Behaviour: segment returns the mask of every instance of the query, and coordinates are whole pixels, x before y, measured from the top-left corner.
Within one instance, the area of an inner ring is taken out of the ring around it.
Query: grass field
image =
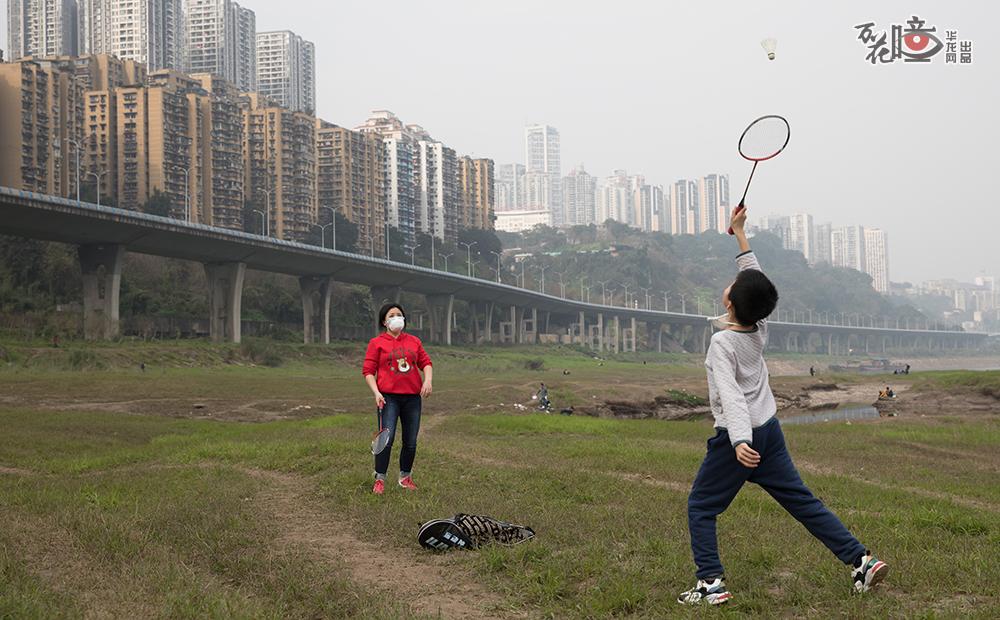
[[[760,489],[748,485],[719,522],[720,544],[735,602],[723,610],[682,610],[673,599],[693,582],[686,524],[686,496],[712,430],[709,421],[622,420],[528,413],[515,409],[544,380],[557,407],[600,399],[644,397],[674,389],[705,393],[700,360],[685,357],[609,360],[602,365],[573,350],[430,349],[435,359],[435,394],[426,402],[415,474],[420,490],[412,494],[392,486],[382,498],[371,496],[371,404],[358,372],[357,347],[285,349],[279,368],[251,364],[228,349],[199,346],[192,349],[133,345],[39,353],[8,346],[9,363],[0,375],[0,618],[41,617],[367,617],[659,617],[754,614],[788,617],[1000,617],[1000,428],[999,373],[927,373],[901,378],[900,416],[865,423],[801,425],[785,429],[790,449],[807,483],[859,537],[892,566],[888,583],[867,597],[850,595],[848,571]],[[437,555],[421,550],[414,541],[419,522],[460,512],[481,513],[532,526],[539,536],[523,545]],[[808,378],[777,378],[781,390],[805,385]],[[531,360],[543,362],[544,371],[528,370]]]

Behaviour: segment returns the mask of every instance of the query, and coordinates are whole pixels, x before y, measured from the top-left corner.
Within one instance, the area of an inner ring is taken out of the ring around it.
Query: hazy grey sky
[[[523,126],[528,122],[550,123],[561,131],[563,172],[580,163],[599,178],[620,167],[661,184],[714,171],[729,172],[736,201],[750,168],[738,155],[735,142],[746,123],[761,114],[778,113],[788,117],[793,133],[786,153],[760,166],[747,200],[752,214],[810,212],[817,221],[885,228],[889,236],[891,277],[894,281],[1000,274],[1000,211],[992,194],[1000,168],[998,57],[992,31],[1000,16],[996,3],[978,0],[826,3],[789,1],[662,2],[623,0],[613,2],[418,0],[246,0],[240,3],[256,11],[258,30],[290,29],[317,43],[318,115],[350,128],[364,120],[371,109],[387,108],[460,151],[506,163],[523,161]],[[945,65],[943,51],[929,64],[869,65],[853,26],[870,20],[886,30],[916,14],[942,32],[951,28],[974,43],[973,65]],[[778,38],[778,59],[770,63],[758,42],[767,35]]]

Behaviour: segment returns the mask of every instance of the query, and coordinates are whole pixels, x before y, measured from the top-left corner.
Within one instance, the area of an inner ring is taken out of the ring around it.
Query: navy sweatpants
[[[752,448],[762,456],[757,468],[746,468],[738,462],[727,431],[720,429],[707,443],[707,453],[694,482],[688,501],[689,528],[693,555],[697,567],[696,578],[703,579],[724,574],[718,552],[716,528],[716,517],[725,511],[745,482],[750,481],[761,486],[845,564],[850,564],[865,551],[864,547],[803,483],[788,453],[780,424],[775,417],[760,427],[753,429]]]

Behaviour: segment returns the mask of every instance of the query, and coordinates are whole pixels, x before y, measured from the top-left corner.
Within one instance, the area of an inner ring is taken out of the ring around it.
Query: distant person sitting
[[[887,386],[886,389],[886,396],[889,398],[894,398],[895,396],[894,391],[890,388],[892,387]]]

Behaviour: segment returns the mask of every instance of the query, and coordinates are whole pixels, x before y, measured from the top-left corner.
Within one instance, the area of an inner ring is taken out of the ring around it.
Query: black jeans
[[[421,411],[422,401],[419,394],[383,394],[385,402],[382,412],[382,421],[383,427],[389,429],[389,441],[384,450],[375,456],[375,472],[383,475],[387,472],[398,419],[402,425],[402,438],[403,444],[400,454],[400,472],[411,472],[415,458]]]
[[[708,440],[706,456],[696,477],[688,501],[689,526],[692,550],[697,568],[696,578],[702,579],[725,574],[718,553],[716,531],[716,517],[729,506],[745,482],[750,481],[761,486],[845,564],[851,564],[866,548],[852,535],[838,518],[804,485],[789,455],[779,421],[773,418],[760,427],[753,429],[752,448],[761,454],[761,460],[757,468],[747,468],[738,462],[727,431],[719,427],[715,436]],[[780,542],[781,532],[776,530],[761,538],[772,536]]]

